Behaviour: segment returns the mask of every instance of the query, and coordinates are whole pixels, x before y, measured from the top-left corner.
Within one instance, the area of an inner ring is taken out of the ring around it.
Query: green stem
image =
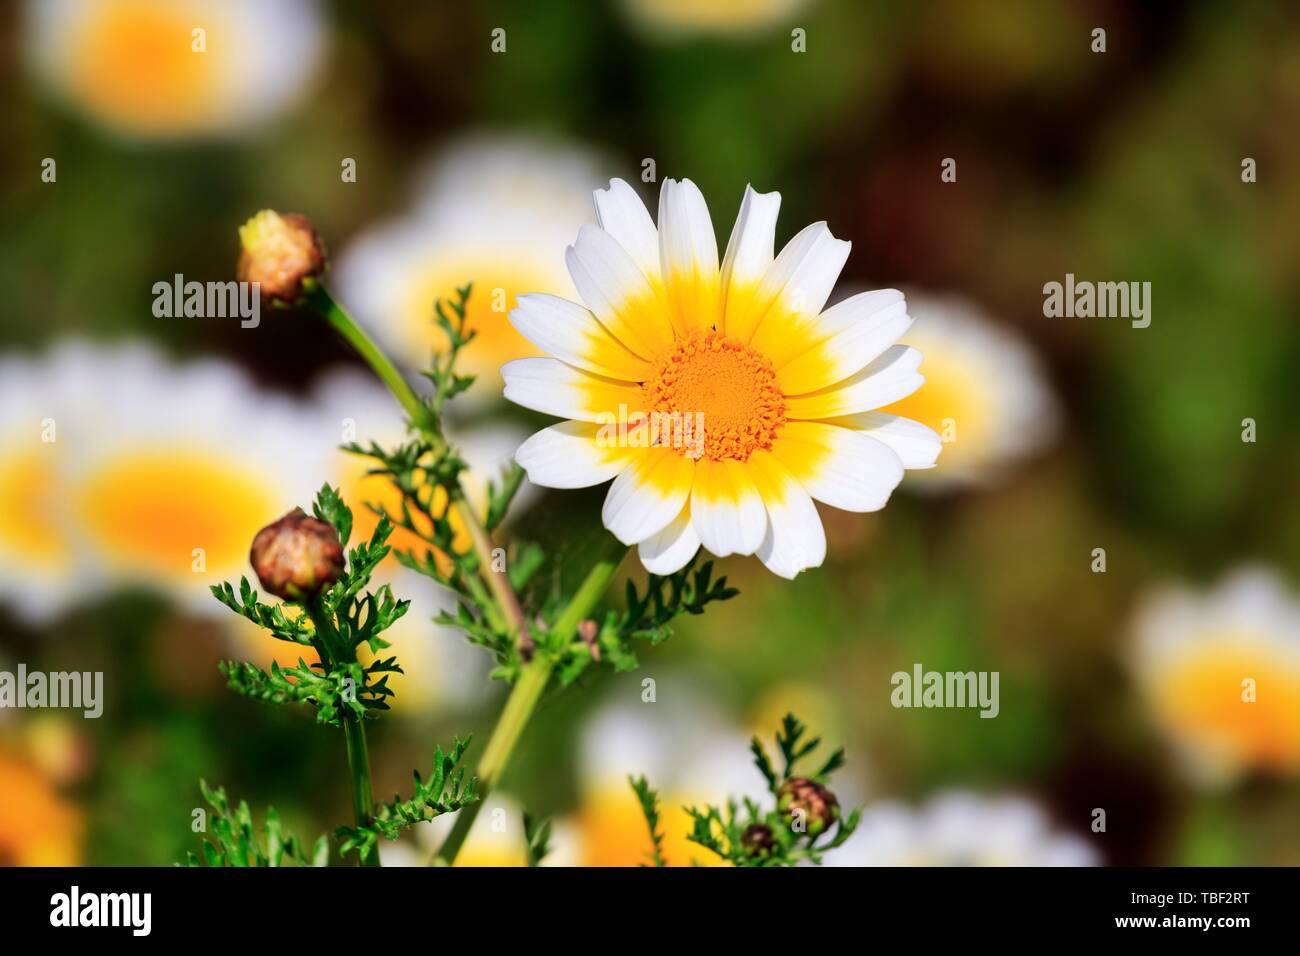
[[[373,825],[373,799],[368,754],[363,721],[348,713],[343,715],[342,722],[346,741],[355,819],[358,828],[367,828]],[[361,865],[365,867],[381,867],[377,843],[361,855]]]
[[[434,865],[452,865],[470,831],[479,810],[501,776],[517,742],[549,680],[554,665],[545,657],[538,657],[524,667],[510,694],[476,770],[478,800],[457,812],[453,827],[433,861]]]
[[[423,431],[432,427],[428,408],[420,399],[393,363],[335,300],[323,286],[317,283],[306,294],[306,303],[326,319],[329,323],[368,364],[399,402],[415,424]]]
[[[500,779],[527,724],[549,681],[554,665],[544,653],[535,658],[524,667],[507,700],[477,768],[478,800],[459,811],[452,829],[432,862],[436,865],[452,865],[470,831],[479,810]],[[567,644],[576,634],[579,623],[589,616],[609,585],[627,549],[619,544],[617,552],[597,561],[556,621],[548,638],[556,646]]]
[[[359,829],[372,825],[373,799],[367,746],[362,720],[349,711],[343,710],[339,718],[344,731],[356,824]],[[331,663],[355,663],[355,652],[344,646],[321,594],[304,605],[316,631],[318,651],[323,650],[322,663],[328,668]],[[361,865],[368,867],[381,866],[377,845],[361,855]]]

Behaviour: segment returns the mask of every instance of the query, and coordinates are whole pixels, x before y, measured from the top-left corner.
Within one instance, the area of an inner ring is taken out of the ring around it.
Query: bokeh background
[[[850,757],[835,786],[843,802],[868,807],[861,834],[831,857],[837,863],[1300,864],[1300,426],[1293,411],[1300,360],[1300,15],[1291,4],[799,0],[355,3],[302,0],[27,0],[0,11],[0,203],[0,669],[104,671],[104,714],[0,709],[0,863],[171,864],[199,844],[190,827],[200,776],[263,810],[272,803],[304,839],[349,817],[342,742],[307,712],[257,704],[225,691],[216,661],[284,653],[211,600],[207,585],[244,574],[251,533],[331,480],[360,504],[383,495],[335,445],[399,434],[398,414],[341,343],[305,314],[264,314],[257,329],[233,319],[156,316],[154,282],[231,279],[239,223],[265,205],[309,214],[333,251],[333,289],[413,373],[428,359],[430,299],[475,279],[475,386],[453,424],[483,481],[542,420],[501,403],[495,368],[522,348],[487,292],[569,291],[562,250],[591,215],[590,191],[621,175],[653,203],[662,177],[690,177],[702,187],[724,244],[746,183],[784,195],[778,243],[819,218],[854,246],[835,296],[883,286],[907,290],[929,381],[906,409],[950,437],[934,473],[909,474],[885,512],[854,516],[825,509],[827,563],[787,583],[746,557],[720,562],[742,595],[687,623],[629,674],[598,673],[546,703],[466,849],[465,862],[522,862],[521,809],[556,820],[555,863],[638,863],[648,847],[625,772],[646,772],[668,803],[671,862],[707,856],[683,842],[679,804],[760,791],[744,747],[792,708]],[[377,794],[391,796],[455,734],[487,736],[503,696],[480,652],[429,623],[443,602],[426,581],[387,570],[397,591],[416,605],[393,639],[406,669],[396,709],[370,730]],[[892,708],[890,674],[925,669],[1000,672],[1000,714]],[[1078,278],[1152,283],[1152,323],[1043,317],[1043,283]],[[508,534],[537,537],[564,564],[584,548],[600,494],[529,491]],[[418,862],[437,839],[425,831],[382,848],[387,863]],[[941,181],[943,159],[956,159],[956,182]]]

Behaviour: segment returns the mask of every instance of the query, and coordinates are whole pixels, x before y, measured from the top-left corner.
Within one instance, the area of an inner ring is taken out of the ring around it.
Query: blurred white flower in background
[[[237,133],[281,112],[301,95],[318,67],[323,41],[320,13],[316,0],[29,0],[25,7],[24,42],[26,55],[38,75],[59,95],[100,125],[130,138],[166,139]]]
[[[425,369],[446,340],[434,322],[434,299],[454,297],[457,288],[473,281],[467,325],[479,334],[461,355],[459,370],[478,377],[467,397],[485,400],[501,398],[500,366],[509,359],[540,354],[510,324],[507,317],[519,293],[536,292],[575,295],[564,261],[566,248],[581,225],[594,221],[591,193],[604,182],[601,166],[594,157],[574,147],[518,136],[493,136],[484,134],[449,145],[415,181],[414,211],[374,226],[343,248],[336,260],[334,282],[340,298],[401,364],[411,369]]]
[[[1226,783],[1253,769],[1292,776],[1300,771],[1300,603],[1275,572],[1259,567],[1239,570],[1205,593],[1170,586],[1147,597],[1136,614],[1131,664],[1144,701],[1154,722],[1172,743],[1193,777],[1205,783]]]
[[[328,461],[328,450],[313,439],[306,411],[298,402],[257,389],[237,367],[211,360],[172,367],[160,362],[125,373],[91,351],[76,359],[88,367],[82,382],[87,387],[66,435],[72,467],[68,501],[75,526],[82,531],[90,560],[117,586],[142,586],[168,595],[187,610],[212,615],[229,614],[211,597],[209,586],[247,573],[250,541],[259,529],[296,506],[310,503]]]
[[[844,846],[827,857],[827,865],[848,866],[1091,866],[1100,863],[1098,854],[1081,838],[1055,831],[1038,805],[1016,797],[990,797],[959,791],[938,795],[918,809],[896,802],[868,803],[857,830]]]
[[[5,360],[4,390],[14,392],[0,414],[0,486],[6,514],[0,541],[0,599],[31,619],[46,619],[109,588],[140,586],[171,596],[182,608],[220,614],[208,586],[248,571],[248,546],[259,527],[311,497],[329,457],[312,435],[308,416],[298,404],[257,390],[237,367],[217,360],[173,366],[148,346],[103,346],[74,341],[60,346],[46,358]]]
[[[908,292],[909,311],[916,321],[900,340],[925,355],[925,387],[880,411],[915,419],[935,430],[945,442],[935,468],[906,475],[904,487],[942,489],[991,485],[1007,473],[1012,464],[1040,449],[1055,436],[1061,413],[1037,355],[1015,332],[990,320],[976,305],[954,297],[939,297]]]

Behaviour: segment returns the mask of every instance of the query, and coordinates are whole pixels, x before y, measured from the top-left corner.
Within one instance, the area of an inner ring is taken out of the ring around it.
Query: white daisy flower
[[[426,369],[434,352],[443,349],[446,340],[434,322],[433,301],[453,297],[457,289],[472,281],[475,286],[469,304],[468,326],[478,335],[461,355],[460,370],[478,377],[467,398],[484,400],[500,394],[499,368],[506,360],[538,353],[509,324],[507,316],[520,292],[537,290],[569,295],[573,289],[562,263],[563,248],[575,231],[590,219],[589,191],[601,180],[594,159],[575,149],[521,137],[479,136],[450,147],[417,180],[415,213],[379,225],[354,240],[337,258],[333,278],[340,296],[397,360],[413,369]]]
[[[189,609],[212,614],[226,613],[210,595],[209,586],[248,573],[248,554],[253,535],[271,519],[312,498],[326,463],[308,425],[309,417],[296,403],[258,392],[238,369],[223,362],[207,361],[172,367],[148,351],[107,349],[79,345],[63,349],[52,362],[51,380],[64,383],[70,406],[59,435],[68,455],[69,479],[64,503],[90,566],[101,570],[112,585],[139,585],[169,594]]]
[[[1014,332],[995,324],[974,305],[956,298],[909,294],[909,306],[917,321],[902,340],[924,353],[927,387],[880,410],[917,420],[939,433],[944,443],[943,453],[935,469],[908,481],[922,487],[943,488],[986,485],[998,479],[1011,464],[1044,446],[1055,435],[1061,414],[1036,355]]]
[[[1169,587],[1150,596],[1138,610],[1134,631],[1135,641],[1131,661],[1142,695],[1154,721],[1169,739],[1195,778],[1207,783],[1226,783],[1252,769],[1291,775],[1300,772],[1300,602],[1274,572],[1254,567],[1236,572],[1207,593]]]
[[[786,22],[806,5],[809,0],[713,0],[705,4],[694,0],[623,0],[626,11],[633,20],[651,34],[668,38],[696,34],[739,35],[754,34]]]
[[[964,792],[952,792],[935,797],[919,809],[891,802],[868,805],[856,831],[842,847],[826,857],[829,865],[841,866],[1091,866],[1100,863],[1098,854],[1082,839],[1053,830],[1040,807],[1016,797],[990,797]]]
[[[910,394],[922,384],[919,350],[893,344],[911,325],[903,295],[895,289],[862,293],[821,312],[849,252],[849,243],[834,238],[824,222],[808,226],[773,257],[779,194],[747,190],[729,243],[721,262],[706,201],[693,182],[666,180],[661,188],[657,227],[630,185],[618,179],[595,195],[599,226],[583,226],[565,258],[586,308],[550,294],[523,295],[510,320],[525,337],[555,357],[521,359],[505,365],[506,397],[528,408],[569,419],[529,438],[515,456],[535,484],[558,488],[587,487],[613,479],[603,510],[604,523],[621,542],[637,545],[645,568],[662,575],[683,567],[701,545],[715,555],[756,554],[770,570],[786,578],[823,562],[826,538],[813,499],[854,513],[879,510],[908,468],[932,468],[941,445],[937,434],[913,420],[875,411]]]
[[[322,48],[322,26],[316,0],[31,0],[26,4],[25,45],[35,70],[54,90],[101,125],[130,138],[179,138],[236,132],[273,116],[297,99],[316,70]]]

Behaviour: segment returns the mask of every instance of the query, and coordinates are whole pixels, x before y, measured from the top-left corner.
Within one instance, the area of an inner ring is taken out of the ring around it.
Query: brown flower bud
[[[312,597],[339,579],[344,569],[343,550],[337,533],[329,523],[307,515],[298,507],[279,520],[261,529],[255,537],[250,552],[250,561],[263,587],[271,593],[285,600],[299,601]]]
[[[262,298],[272,304],[289,305],[298,301],[304,293],[304,282],[323,273],[327,264],[326,252],[310,221],[304,216],[294,213],[281,214],[271,210],[262,210],[240,227],[241,252],[237,267],[237,276],[240,281],[259,284]]]
[[[741,844],[751,858],[764,858],[769,856],[774,852],[776,845],[774,833],[768,825],[760,823],[755,823],[746,828],[741,837]]]
[[[808,778],[792,777],[784,782],[778,790],[778,809],[783,813],[794,816],[798,810],[806,824],[806,833],[811,837],[818,836],[835,823],[839,816],[839,807],[837,798],[828,788]]]

